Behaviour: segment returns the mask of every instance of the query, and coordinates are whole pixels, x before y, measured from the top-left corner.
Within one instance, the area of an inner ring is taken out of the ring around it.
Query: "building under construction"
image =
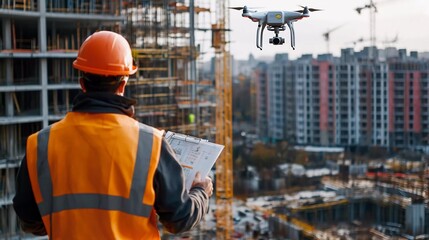
[[[198,79],[197,60],[202,53],[211,47],[211,42],[197,42],[195,38],[197,34],[201,34],[210,30],[210,1],[200,1],[202,5],[195,3],[188,5],[183,1],[126,1],[124,12],[126,17],[126,27],[123,31],[133,45],[133,53],[139,67],[135,80],[130,82],[132,86],[128,95],[138,100],[137,109],[137,118],[142,122],[161,128],[200,136],[209,137],[214,123],[213,81]],[[206,49],[202,50],[203,45]]]
[[[136,118],[140,121],[158,128],[190,134],[214,140],[215,132],[215,118],[216,94],[214,81],[202,79],[198,73],[197,62],[212,46],[210,1],[185,1],[153,0],[130,1],[112,0],[108,1],[92,0],[77,1],[73,0],[10,0],[0,2],[0,170],[1,174],[0,205],[0,238],[5,239],[23,236],[12,206],[12,200],[15,190],[15,178],[20,161],[25,153],[26,140],[29,135],[61,119],[67,111],[71,110],[74,97],[80,92],[78,83],[79,73],[71,65],[77,55],[78,48],[89,35],[98,30],[111,30],[123,34],[131,44],[135,60],[140,68],[136,75],[130,79],[127,96],[137,100],[136,111]]]
[[[249,208],[261,213],[269,223],[269,236],[281,239],[378,239],[429,239],[429,215],[427,183],[427,179],[423,175],[396,173],[379,173],[369,173],[353,179],[344,180],[342,174],[335,176],[326,176],[321,179],[321,187],[315,190],[306,190],[280,195],[248,198],[246,204]]]

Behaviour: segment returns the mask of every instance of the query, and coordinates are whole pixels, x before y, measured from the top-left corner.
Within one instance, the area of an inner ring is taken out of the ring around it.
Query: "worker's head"
[[[122,95],[129,76],[133,74],[137,71],[137,67],[134,64],[131,49],[129,44],[125,38],[118,34],[110,31],[101,31],[93,34],[85,40],[79,50],[77,58],[73,63],[73,67],[81,71],[84,75],[79,79],[83,92],[110,92]]]

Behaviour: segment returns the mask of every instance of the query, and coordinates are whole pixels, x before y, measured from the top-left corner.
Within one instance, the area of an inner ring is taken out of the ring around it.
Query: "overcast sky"
[[[330,34],[329,49],[334,55],[339,56],[340,49],[354,46],[353,42],[361,38],[368,39],[370,34],[369,9],[363,9],[360,16],[355,9],[368,4],[370,0],[272,0],[268,1],[256,0],[230,0],[230,6],[246,6],[262,7],[256,11],[279,10],[294,11],[300,9],[300,5],[323,9],[324,11],[310,13],[310,18],[305,18],[294,23],[296,42],[296,51],[290,47],[290,36],[288,28],[279,35],[287,40],[284,45],[276,46],[269,44],[269,40],[275,33],[264,30],[263,51],[256,48],[256,35],[257,23],[241,16],[241,11],[230,10],[231,43],[230,48],[236,59],[247,59],[250,53],[257,57],[271,57],[278,53],[289,53],[290,59],[295,59],[303,54],[310,53],[314,54],[327,53],[327,44],[322,34],[335,27],[342,26]],[[378,10],[376,17],[376,33],[377,45],[380,49],[389,46],[393,46],[397,48],[405,48],[409,51],[429,51],[429,0],[375,0]],[[370,43],[368,41],[363,43],[357,43],[354,49],[359,50]],[[382,43],[393,40],[397,34],[398,38],[397,43],[391,44]]]

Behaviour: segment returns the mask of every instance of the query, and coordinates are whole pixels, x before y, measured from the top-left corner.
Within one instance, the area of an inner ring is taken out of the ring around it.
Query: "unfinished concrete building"
[[[73,99],[80,89],[77,83],[78,73],[72,67],[72,61],[76,58],[78,48],[88,35],[99,29],[119,30],[118,22],[123,19],[120,15],[121,1],[84,1],[80,4],[75,1],[60,1],[29,0],[25,1],[0,1],[0,16],[1,20],[0,31],[0,158],[1,187],[0,208],[0,238],[11,238],[22,234],[12,207],[12,199],[14,195],[17,168],[25,152],[26,138],[31,134],[62,118],[66,112],[71,109]]]
[[[427,194],[423,188],[427,181],[403,174],[399,175],[388,174],[378,176],[378,180],[373,177],[342,181],[329,177],[323,178],[323,190],[299,192],[293,197],[287,195],[283,196],[271,197],[268,201],[272,208],[271,219],[272,234],[277,237],[288,237],[292,239],[396,239],[429,239],[429,211]]]
[[[194,2],[153,1],[89,0],[80,1],[70,0],[10,0],[0,2],[0,182],[0,238],[7,239],[24,235],[20,229],[11,203],[15,192],[15,180],[18,167],[25,152],[26,139],[29,135],[50,124],[61,119],[67,111],[71,110],[73,98],[80,92],[77,82],[80,73],[72,68],[72,62],[76,58],[78,49],[87,36],[98,30],[111,30],[124,34],[132,45],[134,55],[141,69],[130,82],[128,96],[137,99],[136,116],[140,121],[163,129],[198,135],[204,137],[210,136],[214,119],[212,97],[213,82],[207,81],[198,81],[197,60],[201,51],[197,46],[194,33],[205,28],[197,22],[205,20],[203,14],[209,14],[209,7],[198,7]],[[205,47],[200,42],[198,46],[210,48],[210,42]],[[205,16],[209,25],[210,16]],[[205,2],[206,6],[210,5],[210,1]]]

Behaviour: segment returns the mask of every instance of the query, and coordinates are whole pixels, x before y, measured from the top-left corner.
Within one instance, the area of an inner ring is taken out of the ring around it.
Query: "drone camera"
[[[281,37],[274,37],[269,39],[269,43],[273,44],[274,45],[281,45],[285,43],[285,39]]]

